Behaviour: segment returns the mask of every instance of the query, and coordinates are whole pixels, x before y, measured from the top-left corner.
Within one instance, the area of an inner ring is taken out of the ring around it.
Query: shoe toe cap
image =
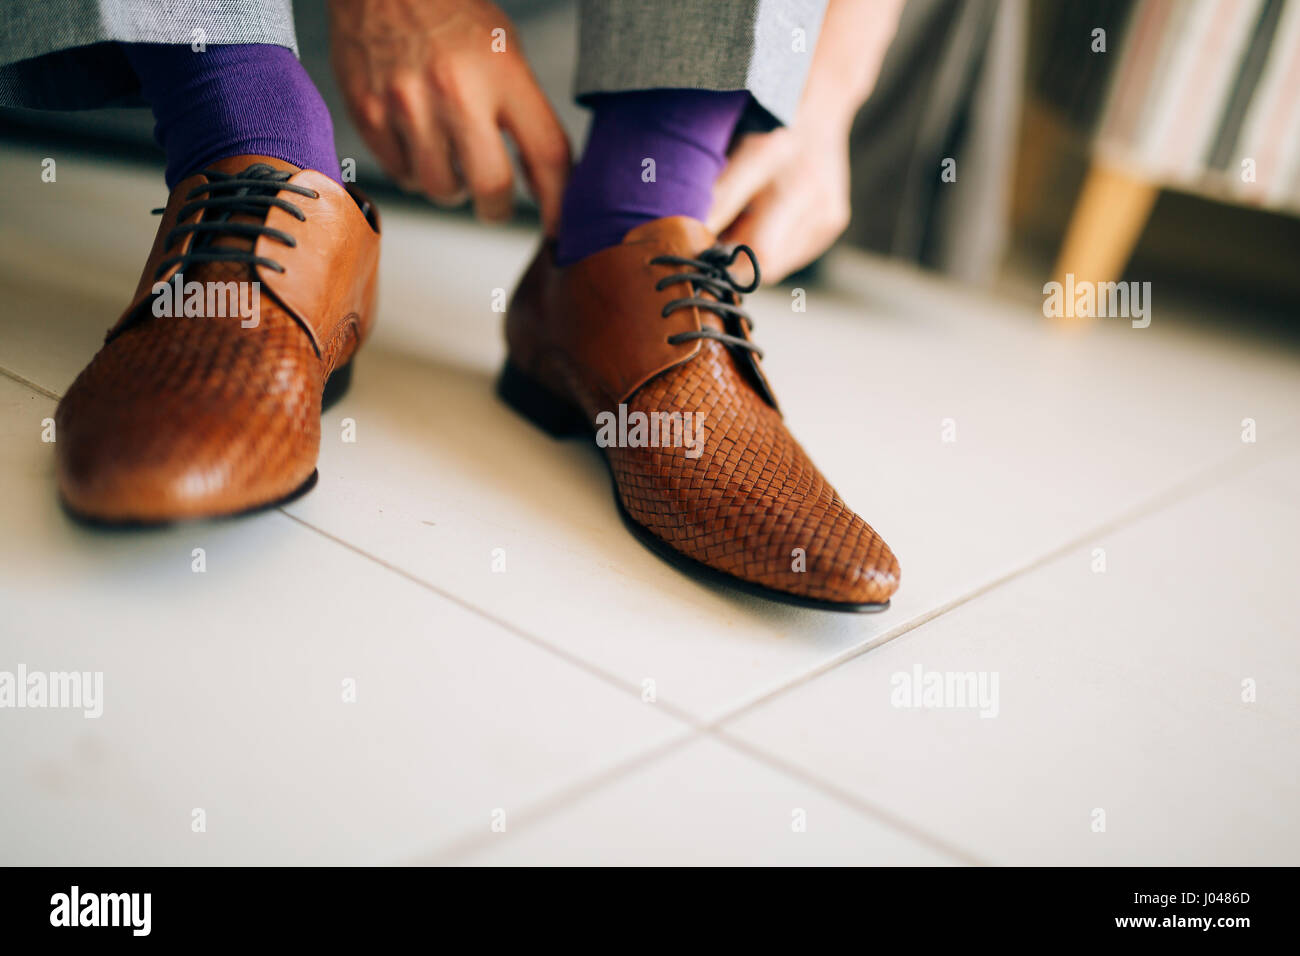
[[[898,559],[883,539],[860,518],[851,514],[847,522],[850,532],[840,547],[830,547],[821,555],[810,555],[808,576],[800,591],[822,600],[850,605],[873,605],[887,603],[900,586],[901,574]]]
[[[139,400],[96,408],[80,403],[71,391],[72,411],[62,404],[56,419],[56,472],[60,495],[75,514],[96,520],[154,522],[234,513],[282,499],[309,478],[314,468],[319,439],[319,424],[309,417],[291,421],[267,408],[247,410],[233,417],[228,410],[214,413],[193,407],[167,410],[164,403]]]

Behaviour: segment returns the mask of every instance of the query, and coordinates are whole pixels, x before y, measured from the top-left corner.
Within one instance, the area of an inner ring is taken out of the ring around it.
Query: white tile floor
[[[42,183],[38,152],[0,153],[0,527],[0,669],[103,671],[104,715],[95,721],[70,712],[0,709],[0,862],[1300,863],[1300,628],[1294,576],[1300,568],[1300,357],[1160,319],[1143,331],[1116,324],[1074,337],[1034,320],[1032,310],[857,256],[841,255],[798,314],[781,290],[754,297],[760,341],[792,427],[846,497],[901,555],[905,583],[888,613],[859,617],[794,610],[692,582],[641,548],[621,527],[596,453],[542,436],[498,404],[489,385],[503,352],[493,290],[509,289],[533,248],[527,230],[492,230],[399,207],[386,210],[381,320],[347,397],[327,414],[318,488],[302,500],[255,517],[146,532],[93,531],[70,522],[57,506],[41,425],[133,289],[163,195],[155,175],[73,155],[58,157],[58,182]],[[896,673],[983,671],[998,678],[998,713],[893,707]],[[1242,443],[1242,418],[1256,419],[1258,442]],[[193,548],[204,548],[207,572],[192,572]],[[206,833],[191,831],[193,809],[206,811]],[[346,418],[356,422],[356,443],[340,440]],[[944,419],[954,420],[956,442],[941,441]],[[356,703],[342,701],[343,681],[355,681]]]

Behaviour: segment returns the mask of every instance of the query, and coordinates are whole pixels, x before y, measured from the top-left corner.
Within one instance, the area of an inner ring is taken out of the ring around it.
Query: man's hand
[[[486,0],[330,0],[332,62],[352,117],[386,172],[405,188],[422,191],[441,204],[456,205],[472,195],[478,217],[492,221],[509,218],[513,205],[513,174],[502,131],[513,137],[548,235],[555,232],[571,160],[567,138],[521,52],[512,24],[501,10]]]
[[[848,137],[857,110],[872,90],[887,48],[896,30],[902,1],[830,0],[794,126],[740,138],[714,188],[714,200],[707,224],[726,243],[746,243],[756,250],[765,280],[776,281],[813,261],[833,243],[850,223]]]
[[[755,249],[765,282],[777,281],[811,262],[833,243],[847,226],[850,218],[848,144],[847,125],[828,122],[813,134],[801,116],[795,127],[746,135],[737,144],[715,186],[714,201],[707,225],[726,243],[745,243]],[[804,104],[801,114],[811,105]]]

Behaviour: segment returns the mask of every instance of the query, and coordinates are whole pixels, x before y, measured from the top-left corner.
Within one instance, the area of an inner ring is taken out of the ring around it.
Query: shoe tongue
[[[624,238],[623,244],[644,243],[653,243],[664,247],[665,251],[677,255],[694,257],[704,250],[716,245],[717,239],[702,222],[687,216],[673,216],[659,219],[643,224],[629,231]]]

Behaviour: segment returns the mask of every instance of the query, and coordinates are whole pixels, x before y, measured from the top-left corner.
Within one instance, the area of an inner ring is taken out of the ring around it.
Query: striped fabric
[[[1096,135],[1098,157],[1162,184],[1219,196],[1232,201],[1300,212],[1300,2],[1280,0],[1139,0],[1128,24]]]

